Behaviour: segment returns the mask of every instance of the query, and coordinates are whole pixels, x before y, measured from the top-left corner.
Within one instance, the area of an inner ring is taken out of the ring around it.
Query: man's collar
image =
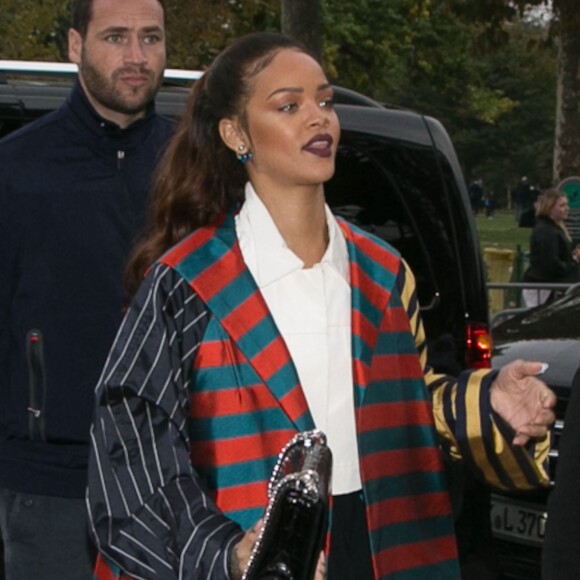
[[[107,134],[112,135],[122,135],[129,131],[142,125],[155,113],[155,105],[154,100],[147,105],[144,117],[130,124],[127,128],[123,129],[115,123],[106,119],[99,115],[90,102],[78,78],[72,89],[69,99],[69,103],[71,107],[83,123],[89,128],[100,133],[103,131]]]

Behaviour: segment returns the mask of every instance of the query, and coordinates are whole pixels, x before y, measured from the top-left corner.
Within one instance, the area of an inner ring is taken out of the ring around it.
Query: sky
[[[539,6],[531,8],[528,11],[531,18],[539,18],[546,21],[550,20],[552,15],[551,2],[546,3],[548,4],[543,4]]]

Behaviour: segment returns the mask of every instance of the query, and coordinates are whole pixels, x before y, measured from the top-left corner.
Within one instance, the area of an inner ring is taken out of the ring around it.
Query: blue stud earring
[[[243,152],[246,146],[242,144],[238,146],[239,153],[237,154],[237,158],[242,165],[244,165],[248,163],[252,158],[253,157],[251,151],[249,151]]]

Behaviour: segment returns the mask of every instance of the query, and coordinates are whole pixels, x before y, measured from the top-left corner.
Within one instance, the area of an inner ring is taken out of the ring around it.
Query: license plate
[[[526,544],[532,544],[540,547],[543,542],[547,517],[547,512],[543,510],[526,503],[513,502],[493,495],[491,510],[491,521],[493,533],[497,537],[507,539],[514,539]]]

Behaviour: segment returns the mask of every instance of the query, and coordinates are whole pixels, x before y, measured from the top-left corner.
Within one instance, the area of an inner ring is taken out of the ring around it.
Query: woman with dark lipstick
[[[235,579],[241,575],[258,530],[266,500],[267,483],[280,448],[297,432],[317,428],[325,431],[333,454],[332,521],[325,558],[321,557],[315,578],[366,580],[384,578],[422,578],[455,579],[459,577],[452,518],[440,455],[440,444],[454,457],[464,456],[491,484],[526,488],[547,480],[541,464],[547,453],[546,431],[553,417],[554,394],[536,377],[540,364],[518,362],[497,372],[478,370],[456,378],[435,375],[426,365],[426,348],[412,274],[393,247],[333,216],[324,202],[324,184],[333,174],[340,129],[333,105],[333,91],[321,67],[298,43],[282,35],[259,33],[241,38],[224,51],[195,85],[176,136],[170,144],[157,175],[151,231],[135,252],[129,269],[131,290],[139,286],[98,384],[88,498],[93,535],[102,553],[95,577]]]

